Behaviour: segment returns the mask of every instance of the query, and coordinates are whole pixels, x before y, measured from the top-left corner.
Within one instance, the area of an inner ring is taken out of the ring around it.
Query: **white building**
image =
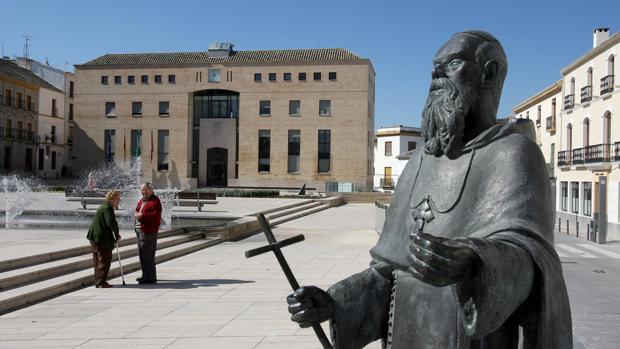
[[[18,57],[14,62],[20,66],[31,71],[46,81],[54,87],[44,88],[39,89],[38,130],[38,147],[36,157],[35,173],[39,177],[49,179],[59,179],[65,174],[70,173],[70,158],[68,142],[70,134],[70,122],[73,112],[72,102],[74,90],[72,74],[28,58]]]
[[[620,93],[615,76],[616,55],[620,54],[620,33],[610,37],[608,28],[594,29],[592,49],[561,70],[562,79],[514,107],[515,117],[535,119],[538,143],[549,166],[551,179],[556,195],[556,226],[560,223],[561,231],[584,237],[596,226],[598,233],[595,237],[601,242],[620,239],[620,124],[615,113],[620,110]]]
[[[417,128],[400,125],[392,127],[379,128],[376,132],[374,151],[374,190],[379,191],[387,191],[392,192],[412,152],[419,151],[423,146],[423,139],[421,129]]]

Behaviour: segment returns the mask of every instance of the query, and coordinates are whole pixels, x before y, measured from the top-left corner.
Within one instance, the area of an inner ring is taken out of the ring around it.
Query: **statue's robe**
[[[372,262],[369,268],[332,286],[328,291],[335,301],[335,314],[331,322],[332,341],[337,349],[361,348],[373,341],[382,339],[385,347],[394,349],[457,348],[519,348],[519,340],[524,349],[572,349],[572,329],[569,303],[559,259],[553,247],[553,211],[549,178],[543,156],[531,137],[532,127],[529,123],[509,123],[492,127],[467,144],[458,158],[437,157],[420,152],[410,159],[398,182],[382,233],[376,246],[371,250]],[[416,229],[415,216],[427,217],[422,231],[438,236],[456,238],[473,248],[479,259],[472,278],[463,283],[442,287],[436,287],[416,279],[407,271],[410,236]]]

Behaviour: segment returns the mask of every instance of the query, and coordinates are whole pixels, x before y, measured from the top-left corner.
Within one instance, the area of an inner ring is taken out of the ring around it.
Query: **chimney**
[[[208,56],[211,57],[229,57],[233,51],[234,44],[230,43],[214,43],[209,46],[208,51]]]
[[[597,47],[610,37],[609,30],[609,28],[595,28],[593,32],[593,48]]]

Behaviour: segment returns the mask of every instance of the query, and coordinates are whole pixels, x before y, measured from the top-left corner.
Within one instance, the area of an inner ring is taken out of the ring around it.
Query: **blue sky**
[[[31,57],[62,68],[84,62],[106,53],[204,51],[211,42],[232,42],[239,50],[332,47],[343,47],[371,60],[377,73],[376,94],[376,127],[400,124],[418,126],[430,80],[431,60],[437,50],[453,33],[467,29],[486,29],[501,40],[508,56],[509,69],[498,117],[509,115],[513,106],[560,78],[560,69],[591,49],[593,28],[610,27],[612,34],[620,30],[620,2],[534,1],[381,1],[294,1],[243,1],[237,0],[215,1],[145,1],[141,0],[67,1],[13,1],[1,0],[0,5],[0,39],[5,55],[22,55],[25,33],[32,36]]]

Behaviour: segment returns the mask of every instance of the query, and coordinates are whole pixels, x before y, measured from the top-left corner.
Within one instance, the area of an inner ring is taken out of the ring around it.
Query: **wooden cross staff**
[[[300,286],[292,272],[280,248],[299,242],[304,241],[305,237],[301,234],[278,242],[272,232],[269,224],[263,214],[258,214],[257,217],[262,229],[266,236],[269,243],[268,245],[249,250],[244,253],[247,259],[270,251],[274,253],[290,285],[295,292]],[[332,345],[323,330],[320,324],[314,324],[312,327],[316,334],[324,349],[333,349]]]

